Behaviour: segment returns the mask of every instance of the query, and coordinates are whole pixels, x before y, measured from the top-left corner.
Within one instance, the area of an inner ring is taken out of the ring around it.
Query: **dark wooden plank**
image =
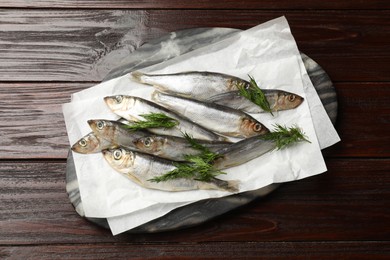
[[[139,46],[142,41],[148,38],[146,31],[153,28],[146,29],[145,25],[148,17],[147,13],[143,11],[95,11],[71,10],[67,11],[55,10],[0,10],[0,22],[1,26],[0,35],[1,42],[0,49],[3,54],[0,63],[0,80],[17,81],[21,80],[34,81],[87,81],[100,80],[122,57],[126,56]]]
[[[112,241],[111,235],[106,231],[88,223],[87,221],[79,217],[70,203],[65,190],[65,163],[45,162],[38,163],[18,161],[11,162],[0,162],[0,226],[1,240],[0,244],[9,244],[50,243],[69,243],[87,241]]]
[[[93,85],[92,83],[86,83],[80,84],[76,83],[68,84],[38,83],[33,83],[29,84],[1,84],[0,91],[0,107],[1,111],[0,124],[0,158],[66,158],[67,152],[69,148],[69,144],[62,112],[61,104],[70,102],[70,95],[75,92],[84,89]]]
[[[347,242],[341,241],[339,242],[258,242],[243,243],[231,242],[199,243],[191,244],[181,243],[180,245],[166,244],[143,244],[142,246],[135,244],[125,244],[109,245],[105,244],[93,245],[52,245],[36,247],[32,246],[10,247],[0,247],[0,257],[15,259],[110,259],[135,259],[156,258],[163,259],[186,258],[193,258],[212,259],[225,257],[237,259],[268,259],[273,258],[306,259],[388,259],[390,242],[386,241],[380,242],[375,241],[363,242],[359,241]]]
[[[203,27],[229,27],[245,29],[283,15],[287,17],[300,49],[322,65],[334,81],[390,81],[390,75],[387,69],[390,64],[390,11],[294,11],[230,10],[58,10],[21,10],[5,9],[0,11],[0,50],[2,54],[0,58],[0,81],[100,81],[112,67],[116,65],[121,58],[128,55],[144,42],[168,32],[186,28]]]
[[[0,86],[0,107],[1,111],[0,124],[0,158],[4,159],[11,158],[66,158],[69,148],[69,144],[60,104],[70,102],[70,94],[89,87],[94,83],[7,83]],[[332,157],[339,156],[349,156],[362,157],[366,156],[383,157],[390,157],[389,136],[385,129],[389,129],[390,103],[390,83],[336,83],[339,104],[338,119],[336,127],[341,137],[342,141],[331,148],[326,150],[325,154]]]
[[[326,151],[326,156],[359,156],[390,157],[390,136],[388,132],[390,128],[390,83],[380,83],[368,82],[366,83],[339,83],[335,84],[336,89],[338,96],[338,118],[336,128],[341,138],[341,142]]]
[[[349,159],[331,159],[326,162],[329,169],[327,173],[295,182],[285,184],[265,198],[197,227],[171,232],[152,234],[124,234],[112,237],[110,232],[84,220],[76,214],[67,198],[65,191],[65,163],[55,162],[42,162],[0,161],[0,245],[90,243],[126,242],[133,243],[191,243],[213,241],[324,241],[374,241],[389,240],[390,215],[388,204],[390,197],[390,159]]]
[[[253,0],[240,1],[228,0],[223,1],[203,0],[193,1],[173,0],[157,1],[159,0],[134,1],[116,0],[112,1],[86,0],[79,1],[75,0],[60,1],[56,0],[38,0],[33,1],[23,0],[4,0],[0,2],[0,7],[39,8],[84,8],[89,9],[102,8],[107,9],[111,8],[142,9],[266,9],[351,9],[379,9],[381,10],[390,8],[389,2],[384,0],[360,1],[352,3],[345,1],[322,1],[318,0],[314,1],[290,1],[284,0],[275,2],[270,0],[259,1]]]

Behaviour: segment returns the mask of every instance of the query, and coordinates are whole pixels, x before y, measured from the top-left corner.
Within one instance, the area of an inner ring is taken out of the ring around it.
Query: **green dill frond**
[[[195,180],[207,182],[211,181],[212,179],[221,174],[226,174],[226,173],[219,170],[209,170],[205,171],[199,171],[198,177],[194,178]]]
[[[269,133],[260,137],[264,139],[274,141],[278,150],[282,149],[288,146],[297,142],[305,141],[311,143],[303,132],[298,126],[294,125],[291,127],[282,126],[278,124],[274,124],[275,129]]]
[[[226,173],[219,170],[214,169],[212,164],[214,160],[222,156],[217,153],[212,152],[206,147],[200,144],[188,134],[184,133],[183,135],[191,146],[192,147],[200,151],[200,154],[196,155],[184,155],[186,162],[178,163],[174,163],[175,169],[160,176],[154,178],[149,181],[158,182],[165,181],[178,178],[189,178],[200,181],[209,181],[218,175]]]
[[[206,147],[200,144],[191,136],[187,133],[183,133],[183,136],[190,145],[193,148],[201,152],[209,152],[209,149]]]
[[[226,174],[226,173],[213,168],[213,162],[218,158],[222,156],[217,153],[212,152],[207,148],[200,144],[188,134],[183,134],[192,147],[202,152],[198,155],[185,155],[186,162],[174,163],[175,169],[162,175],[149,180],[153,182],[158,182],[181,178],[188,178],[200,181],[204,181],[206,182],[210,181],[217,176],[221,174]],[[278,124],[274,125],[275,129],[271,132],[260,137],[266,140],[274,141],[278,150],[282,149],[295,143],[303,141],[310,142],[302,131],[298,126],[287,127]]]
[[[145,119],[146,120],[133,122],[131,125],[125,125],[126,128],[132,130],[139,130],[151,128],[171,128],[179,124],[178,120],[173,119],[162,113],[148,113],[150,114],[145,114],[139,115]]]
[[[160,176],[155,177],[149,180],[149,181],[154,182],[161,182],[179,178],[192,178],[193,176],[193,169],[190,164],[184,163],[174,163],[174,167],[175,165],[176,169],[170,171]]]
[[[252,102],[257,105],[265,111],[270,112],[272,116],[273,115],[272,110],[270,107],[270,105],[263,92],[258,86],[254,78],[249,75],[248,75],[250,79],[250,84],[247,88],[244,84],[239,84],[238,88],[240,95],[244,97]]]
[[[192,148],[196,149],[196,150],[200,151],[200,154],[195,156],[200,158],[204,161],[208,163],[210,163],[217,159],[218,158],[222,156],[220,154],[211,151],[205,146],[197,142],[193,137],[186,133],[183,133],[184,138],[185,138]],[[188,156],[188,155],[184,158],[188,161],[190,161],[193,156]]]
[[[198,156],[191,156],[190,162],[174,163],[175,169],[166,173],[162,175],[149,180],[153,182],[159,182],[166,181],[179,178],[185,178],[197,180],[202,181],[209,181],[213,178],[220,174],[226,174],[219,170],[215,170],[211,164],[206,162]]]

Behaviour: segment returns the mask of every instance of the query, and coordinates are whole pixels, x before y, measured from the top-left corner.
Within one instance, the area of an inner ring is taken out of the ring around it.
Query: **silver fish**
[[[181,178],[160,182],[149,181],[152,179],[168,172],[176,168],[171,161],[158,158],[153,156],[135,152],[122,148],[117,149],[105,150],[103,153],[104,157],[111,167],[123,174],[139,185],[146,188],[167,191],[184,191],[201,189],[210,190],[221,190],[233,192],[238,191],[238,183],[234,181],[225,181],[214,178],[211,182],[204,182],[185,178]]]
[[[268,133],[269,131],[264,125],[249,115],[248,115],[241,111],[216,104],[203,102],[195,100],[165,94],[155,91],[152,96],[152,99],[158,103],[178,113],[187,118],[189,118],[196,123],[213,131],[227,136],[245,138],[257,135],[262,135]]]
[[[152,136],[143,137],[138,139],[133,142],[135,146],[142,152],[150,154],[163,158],[176,161],[185,161],[185,155],[196,155],[200,153],[200,151],[192,147],[188,141],[184,138],[177,137],[173,136],[162,136],[150,135]],[[220,142],[200,140],[194,140],[198,143],[206,147],[211,151],[217,151],[232,144],[228,142]]]
[[[92,132],[79,139],[74,145],[73,143],[72,148],[71,146],[72,151],[83,154],[87,154],[96,153],[109,148],[114,148],[118,146],[114,145],[109,141],[105,139],[101,138],[100,138]]]
[[[240,91],[232,91],[223,93],[213,96],[205,101],[222,105],[241,110],[248,113],[262,113],[265,111],[263,109],[246,98],[240,95]],[[299,106],[303,102],[304,98],[296,94],[285,91],[273,89],[262,89],[263,92],[270,106],[272,112],[275,112],[284,110],[293,109]]]
[[[225,147],[217,151],[216,151],[221,157],[217,159],[213,164],[215,168],[221,170],[237,166],[263,155],[275,149],[277,144],[273,141],[268,140],[264,140],[256,136],[249,138],[245,139],[230,145],[229,147]]]
[[[71,148],[74,151],[78,153],[85,154],[96,153],[106,149],[119,147],[103,137],[102,139],[93,132],[91,132],[86,135],[78,140]],[[119,122],[123,124],[129,124],[133,123],[126,120],[122,118],[116,121]]]
[[[139,115],[151,113],[162,113],[174,119],[178,120],[179,124],[172,128],[167,129],[161,128],[150,128],[149,131],[157,134],[177,136],[181,137],[183,133],[187,133],[197,139],[206,140],[214,140],[223,141],[227,138],[222,137],[203,127],[190,121],[175,113],[161,106],[147,100],[137,97],[121,95],[105,97],[104,99],[109,108],[118,115],[128,120],[133,120],[140,121],[145,120]]]
[[[133,150],[137,150],[137,149],[133,142],[139,139],[150,135],[150,133],[143,131],[131,131],[128,129],[126,129],[126,124],[117,121],[113,121],[101,119],[97,119],[93,120],[88,120],[88,123],[95,135],[102,139],[106,140],[115,146],[121,146],[130,148]]]
[[[137,82],[154,86],[158,90],[163,92],[177,95],[200,100],[205,100],[210,97],[222,93],[237,90],[241,87],[249,87],[249,82],[239,78],[221,73],[209,72],[186,72],[170,74],[145,74],[139,71],[131,72],[132,79]]]

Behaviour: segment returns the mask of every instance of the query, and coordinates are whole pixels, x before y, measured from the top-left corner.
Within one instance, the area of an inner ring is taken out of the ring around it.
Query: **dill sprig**
[[[155,178],[154,178],[149,181],[158,182],[165,181],[178,178],[191,178],[200,181],[209,182],[218,175],[227,173],[214,169],[212,163],[214,160],[220,157],[220,155],[211,151],[206,147],[202,145],[185,132],[183,135],[191,146],[195,149],[200,151],[200,154],[196,155],[185,155],[184,157],[187,162],[175,162],[173,165],[177,168],[175,169]]]
[[[145,114],[139,115],[145,119],[146,120],[133,122],[132,121],[131,125],[128,125],[124,126],[128,129],[133,130],[138,130],[152,128],[171,128],[179,124],[180,123],[176,120],[162,113],[148,113],[150,114]]]
[[[186,158],[190,161],[185,163],[183,162],[175,162],[173,165],[177,168],[164,174],[153,178],[148,181],[155,182],[161,182],[179,178],[184,178],[207,182],[211,181],[212,179],[221,174],[227,174],[219,170],[214,169],[210,163],[206,163],[203,159],[197,156],[191,156],[191,158]]]
[[[149,181],[158,182],[179,178],[189,178],[206,182],[210,181],[217,176],[221,174],[226,174],[226,173],[213,168],[213,163],[216,159],[221,157],[222,155],[212,152],[206,147],[200,144],[188,134],[184,134],[184,136],[192,147],[200,151],[200,154],[196,155],[185,155],[184,157],[187,162],[175,162],[173,165],[177,168],[162,175],[149,180]],[[302,131],[298,126],[287,127],[278,124],[274,125],[275,129],[271,132],[265,135],[258,137],[275,142],[275,148],[279,150],[291,145],[294,143],[303,141],[310,142]]]
[[[245,83],[241,84],[238,85],[238,88],[240,95],[246,98],[264,110],[264,111],[269,112],[273,115],[272,110],[270,107],[270,105],[263,92],[258,86],[254,78],[249,75],[248,75],[250,79],[249,86],[245,86],[247,85]]]
[[[209,152],[209,149],[203,145],[199,143],[191,136],[187,133],[183,133],[182,132],[183,136],[190,145],[193,148],[201,152],[205,152],[203,153]]]
[[[186,133],[183,133],[184,138],[185,138],[192,148],[196,149],[196,150],[200,151],[200,154],[194,156],[188,155],[185,156],[186,161],[190,161],[199,157],[205,162],[207,163],[211,163],[212,162],[218,158],[222,156],[220,154],[211,151],[206,147],[203,145],[199,143],[191,136]]]
[[[277,150],[283,149],[284,148],[294,143],[304,141],[311,143],[301,129],[296,125],[294,125],[290,127],[282,126],[278,124],[274,124],[275,129],[269,133],[260,137],[261,138],[265,140],[270,140],[275,142]]]
[[[190,178],[194,177],[194,173],[193,171],[194,167],[191,164],[185,163],[174,162],[173,165],[177,168],[162,175],[153,178],[148,181],[155,182],[161,182],[170,180],[178,178]]]

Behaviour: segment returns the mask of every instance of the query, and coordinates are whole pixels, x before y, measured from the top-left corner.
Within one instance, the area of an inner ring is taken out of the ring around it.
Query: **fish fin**
[[[145,74],[139,71],[133,71],[132,73],[131,71],[131,76],[134,81],[141,83],[146,83],[143,79],[143,77]]]
[[[145,184],[138,178],[133,175],[134,174],[128,173],[123,174],[132,181],[137,184],[141,186],[145,187]]]
[[[154,102],[158,102],[158,100],[160,93],[160,92],[156,90],[152,92],[151,96],[151,100],[156,101]]]
[[[215,141],[220,141],[227,142],[231,143],[232,141],[228,138],[224,136],[217,134],[216,133],[217,136]]]

